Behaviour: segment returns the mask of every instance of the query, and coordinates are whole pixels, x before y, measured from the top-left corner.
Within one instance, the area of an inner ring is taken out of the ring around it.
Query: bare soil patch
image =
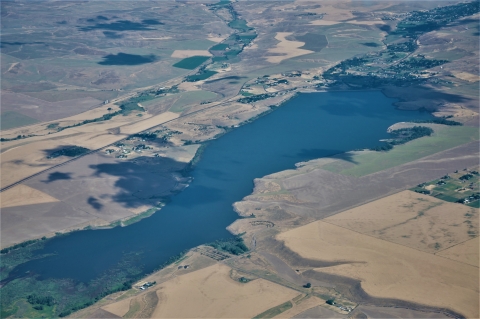
[[[1,193],[0,194],[0,202],[1,208],[12,207],[16,206],[38,204],[43,203],[56,202],[59,200],[55,198],[38,190],[25,185],[18,185]]]
[[[274,38],[281,42],[274,47],[275,48],[271,48],[267,51],[270,53],[270,56],[267,56],[267,61],[271,63],[279,63],[284,60],[290,58],[307,54],[313,53],[313,51],[301,49],[299,48],[305,45],[305,42],[295,41],[290,41],[285,38],[293,33],[291,32],[278,32]]]
[[[212,54],[207,50],[175,50],[171,55],[171,57],[176,58],[186,58],[196,56],[212,56]]]
[[[331,267],[321,268],[317,270],[323,273],[343,276],[356,279],[361,281],[361,287],[369,294],[376,297],[390,298],[422,303],[431,306],[451,309],[472,318],[478,317],[478,268],[468,265],[375,238],[323,222],[319,221],[280,234],[277,239],[285,241],[286,246],[304,257],[330,261],[354,260],[355,262]]]
[[[23,94],[2,92],[1,94],[2,104],[2,112],[7,111],[15,111],[20,113],[42,121],[50,121],[75,115],[86,111],[92,108],[98,107],[101,103],[101,101],[97,99],[88,97],[57,102],[50,102],[28,96]]]
[[[425,195],[409,191],[404,191],[340,213],[325,219],[326,222],[364,234],[426,252],[433,253],[461,243],[472,237],[471,233],[478,233],[478,210],[461,204],[447,202]],[[469,227],[470,223],[475,225],[473,229]],[[470,221],[467,225],[466,221]]]
[[[474,266],[479,267],[479,237],[478,237],[462,243],[444,250],[437,253],[438,256],[440,256],[468,264]],[[478,223],[475,225],[478,226]]]
[[[149,317],[156,318],[250,318],[297,296],[298,292],[261,279],[257,279],[246,283],[235,281],[230,277],[231,268],[221,264],[216,264],[206,268],[179,276],[155,286],[148,294],[155,293],[158,297],[158,303]],[[141,309],[145,299],[145,293],[110,305],[102,308],[116,314],[124,316],[129,313],[134,317],[138,317],[139,310],[133,311],[133,307]],[[125,312],[128,303],[129,310]]]

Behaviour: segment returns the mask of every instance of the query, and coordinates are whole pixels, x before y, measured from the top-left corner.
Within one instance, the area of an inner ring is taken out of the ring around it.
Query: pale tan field
[[[461,262],[474,266],[479,267],[479,237],[470,240],[447,249],[439,252],[436,255],[440,256]]]
[[[209,35],[207,38],[207,40],[208,40],[219,43],[220,42],[224,40],[225,38],[226,37],[221,37],[213,35]]]
[[[465,72],[455,72],[454,74],[457,78],[470,82],[477,82],[480,80],[480,76],[471,73]]]
[[[53,159],[47,159],[48,151],[62,147],[75,145],[84,147],[92,150],[97,149],[118,141],[126,137],[130,134],[134,134],[169,121],[178,117],[178,114],[171,112],[167,112],[154,116],[147,114],[140,118],[133,114],[128,116],[117,116],[108,121],[93,123],[73,128],[52,134],[3,143],[3,148],[7,150],[2,152],[1,161],[1,167],[2,171],[1,180],[1,185],[6,186],[31,175],[70,159],[67,157],[61,157]]]
[[[37,204],[42,203],[57,202],[57,199],[49,195],[38,190],[25,185],[18,185],[1,193],[0,194],[0,208],[12,207],[16,206]]]
[[[326,20],[320,19],[322,20],[315,20],[310,22],[311,25],[323,26],[327,26],[334,25],[340,23],[339,21],[332,21]]]
[[[351,20],[347,22],[351,24],[366,25],[370,25],[368,26],[380,24],[384,24],[386,23],[382,20],[369,20],[361,21],[355,20]]]
[[[125,299],[115,303],[102,307],[102,309],[103,309],[116,315],[122,317],[129,311],[131,302],[133,298],[128,298],[130,299]]]
[[[132,124],[126,125],[121,127],[120,132],[123,134],[134,134],[146,129],[152,127],[159,125],[171,120],[178,118],[179,114],[171,112],[164,112],[164,113],[151,117],[142,121],[136,122]]]
[[[279,63],[284,60],[290,58],[307,54],[313,53],[313,51],[301,49],[298,49],[306,43],[298,41],[290,41],[284,38],[294,33],[290,32],[278,32],[274,38],[281,42],[277,44],[276,47],[268,49],[268,53],[275,54],[277,55],[267,56],[267,61],[271,63]]]
[[[195,56],[212,56],[212,54],[207,50],[175,50],[171,55],[171,57],[176,58],[185,58]]]
[[[478,232],[478,210],[461,204],[447,202],[425,195],[406,190],[402,192],[380,199],[327,218],[323,221],[357,232],[430,253],[436,252],[461,243],[470,239],[469,231]],[[467,219],[471,221],[472,228],[466,223]]]
[[[245,284],[241,283],[230,278],[231,268],[221,264],[216,264],[206,268],[179,276],[158,285],[154,288],[158,298],[158,302],[151,316],[153,318],[250,318],[297,296],[298,292],[262,279],[257,279]],[[128,299],[103,307],[103,309],[120,316],[124,316],[129,312],[134,315],[131,307],[140,304],[145,293],[136,297]]]
[[[325,304],[325,300],[323,300],[314,296],[312,296],[307,299],[302,301],[298,304],[294,302],[292,302],[293,306],[292,308],[274,317],[277,318],[291,318],[307,310],[320,305],[324,305]]]
[[[297,296],[297,292],[270,282],[260,279],[244,284],[232,280],[229,276],[230,268],[220,264],[212,266],[187,275],[178,277],[161,285],[161,289],[157,290],[160,301],[153,314],[152,318],[250,318],[266,310]]]
[[[277,238],[285,242],[286,246],[303,257],[327,261],[346,261],[350,262],[337,266],[316,269],[321,272],[353,278],[361,281],[362,288],[369,294],[376,297],[399,299],[442,308],[446,307],[463,314],[470,318],[478,318],[479,312],[479,290],[478,285],[479,275],[478,268],[448,259],[382,240],[321,221],[319,221],[279,234]]]

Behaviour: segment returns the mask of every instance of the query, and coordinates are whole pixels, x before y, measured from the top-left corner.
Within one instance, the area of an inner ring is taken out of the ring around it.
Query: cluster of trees
[[[429,136],[433,133],[433,130],[430,128],[422,126],[415,126],[411,128],[405,128],[391,131],[390,133],[394,139],[383,144],[383,145],[372,148],[369,150],[380,151],[387,151],[393,148],[394,145],[400,145],[412,140],[420,138],[420,137]]]
[[[66,148],[62,149],[52,152],[47,158],[52,159],[50,158],[55,158],[61,156],[73,157],[81,155],[89,151],[89,149],[87,148],[82,147],[78,146],[73,146]]]
[[[405,128],[391,131],[390,133],[395,139],[396,140],[389,142],[394,145],[399,145],[418,138],[426,136],[429,136],[434,132],[432,128],[421,126],[415,126],[411,128]]]
[[[24,242],[8,247],[1,250],[0,249],[0,254],[5,254],[13,250],[25,247],[33,244],[40,241],[46,240],[47,239],[45,236],[40,239],[28,240]]]
[[[426,59],[428,58],[418,57],[414,57],[403,61],[400,63],[389,68],[392,70],[397,71],[407,71],[410,69],[427,69],[442,65],[449,62],[448,60]]]
[[[247,104],[253,102],[263,100],[268,98],[273,97],[277,94],[274,93],[264,93],[266,94],[262,94],[251,96],[246,97],[239,99],[238,98],[238,102]]]
[[[17,137],[11,138],[0,138],[0,142],[3,142],[16,140],[32,137],[37,135],[18,135]]]
[[[393,44],[387,45],[387,50],[394,52],[413,52],[417,49],[418,45],[412,40],[406,42]]]
[[[451,120],[449,120],[446,118],[432,118],[434,119],[422,120],[415,120],[411,122],[418,123],[426,123],[441,124],[451,126],[460,126],[464,125],[462,123]]]
[[[468,3],[461,3],[453,5],[434,8],[434,9],[422,11],[415,11],[413,12],[398,24],[395,33],[411,37],[436,30],[460,18],[480,12],[480,3],[477,1],[473,1]]]
[[[207,244],[207,245],[215,248],[216,249],[230,253],[234,255],[240,255],[248,251],[248,248],[241,237],[238,236],[233,238],[228,239],[218,240],[212,243]]]
[[[33,305],[39,305],[52,306],[55,304],[55,300],[53,297],[49,296],[39,296],[35,294],[32,294],[28,296],[27,297],[28,304],[29,303]],[[40,310],[42,309],[38,309],[36,310]]]

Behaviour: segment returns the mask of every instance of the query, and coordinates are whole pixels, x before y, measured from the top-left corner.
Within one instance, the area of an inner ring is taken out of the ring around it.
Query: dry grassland
[[[447,249],[437,253],[438,256],[440,256],[468,264],[474,266],[479,267],[479,237],[470,240]]]
[[[342,22],[336,21],[332,21],[326,20],[320,19],[322,20],[315,20],[310,22],[310,25],[323,26],[328,26],[337,24]]]
[[[285,242],[286,246],[303,257],[326,261],[350,261],[341,265],[316,269],[324,273],[343,276],[360,280],[363,289],[369,294],[376,297],[399,299],[442,308],[449,308],[471,318],[478,318],[479,310],[478,268],[448,259],[376,238],[321,221],[319,221],[279,234],[277,238]]]
[[[277,318],[291,318],[307,310],[315,307],[320,305],[324,305],[325,304],[325,300],[323,300],[314,296],[311,296],[301,300],[300,301],[299,305],[292,301],[293,306],[292,308],[274,317]]]
[[[144,130],[150,127],[153,127],[164,123],[171,120],[178,118],[179,114],[171,112],[167,112],[160,114],[138,122],[128,125],[122,126],[120,130],[121,134],[134,134]]]
[[[178,114],[171,112],[166,112],[158,115],[154,116],[146,114],[141,118],[134,115],[124,116],[118,116],[108,121],[93,123],[73,128],[44,136],[33,137],[25,140],[18,140],[4,143],[1,159],[1,168],[2,170],[1,181],[2,186],[6,186],[71,158],[61,157],[53,159],[47,159],[48,151],[58,148],[75,145],[85,147],[92,150],[100,148],[125,138],[130,134],[135,134],[151,127],[159,125],[178,117]],[[115,134],[111,133],[115,130]]]
[[[480,76],[471,73],[465,72],[454,72],[455,77],[470,82],[477,82],[480,80]]]
[[[175,50],[171,55],[171,57],[176,58],[186,58],[194,56],[212,56],[212,54],[207,50]]]
[[[471,238],[469,232],[478,234],[478,210],[464,205],[442,201],[433,197],[413,192],[407,190],[369,203],[346,211],[325,219],[326,222],[364,234],[426,252],[433,253],[461,243]],[[470,221],[467,225],[466,221]]]
[[[213,35],[209,35],[207,38],[207,40],[208,40],[219,43],[220,42],[222,42],[225,38],[226,37],[221,37]]]
[[[49,195],[38,190],[25,185],[18,185],[1,193],[0,194],[0,207],[2,208],[11,207],[44,203],[55,202],[59,200]]]
[[[346,23],[361,25],[365,25],[372,26],[379,24],[384,24],[386,23],[382,20],[371,20],[361,21],[355,20],[351,20]]]
[[[268,53],[276,55],[267,56],[267,61],[271,63],[279,63],[284,60],[290,58],[307,54],[313,53],[313,51],[301,49],[298,48],[302,47],[305,43],[304,42],[296,41],[290,41],[285,38],[293,33],[291,32],[277,32],[277,34],[274,38],[281,42],[273,48],[268,49]]]
[[[159,301],[151,314],[151,318],[251,318],[260,313],[294,298],[298,292],[262,279],[257,279],[245,284],[230,279],[231,268],[221,264],[216,264],[206,268],[176,277],[156,286],[155,291]],[[141,295],[103,307],[103,309],[119,316],[130,314],[135,318],[140,311],[146,294]],[[137,308],[137,313],[131,310]],[[153,293],[149,290],[148,294]]]

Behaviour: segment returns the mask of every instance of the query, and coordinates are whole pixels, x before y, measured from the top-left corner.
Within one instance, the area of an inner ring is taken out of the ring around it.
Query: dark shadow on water
[[[98,177],[103,178],[109,176],[114,176],[118,177],[114,185],[117,190],[116,194],[112,195],[106,195],[99,192],[96,196],[102,198],[111,198],[114,202],[119,203],[126,208],[134,208],[139,207],[145,204],[145,199],[158,198],[170,195],[169,189],[173,188],[178,182],[176,178],[172,175],[172,172],[180,172],[186,167],[186,163],[176,161],[169,158],[153,158],[137,157],[134,163],[130,161],[125,161],[114,163],[105,163],[88,166],[95,171],[89,178],[94,177]],[[88,200],[90,205],[98,203],[96,202]]]
[[[85,21],[90,22],[97,22],[99,20],[108,21],[109,19],[107,17],[99,15],[100,16],[98,16],[95,18],[88,19]]]
[[[105,37],[112,39],[118,39],[123,38],[123,35],[112,31],[105,31],[102,33],[106,36]]]
[[[353,160],[353,157],[351,153],[345,153],[344,151],[336,150],[314,149],[303,149],[298,154],[297,152],[296,157],[305,158],[305,161],[325,157],[329,157],[341,154],[341,159],[354,164],[358,164],[357,162]]]
[[[218,78],[220,79],[209,80],[205,82],[208,83],[212,83],[225,80],[238,80],[243,79],[248,77],[242,76],[227,76],[229,77]]]
[[[45,44],[45,42],[21,42],[15,41],[13,42],[3,41],[1,42],[0,43],[0,48],[4,48],[6,45],[11,46],[31,45],[38,44]]]
[[[103,57],[104,61],[98,62],[98,64],[103,65],[139,65],[143,64],[152,63],[159,59],[154,55],[149,55],[143,56],[124,53],[119,53],[117,54],[111,54]]]
[[[42,182],[47,183],[49,183],[60,180],[70,180],[71,178],[71,173],[53,172],[54,173],[50,173],[47,180],[43,180]]]
[[[141,22],[145,25],[163,25],[165,24],[161,22],[156,19],[146,19]]]
[[[368,42],[364,43],[360,43],[363,45],[369,47],[377,47],[381,46],[380,44],[373,42]]]
[[[140,23],[138,22],[134,22],[127,20],[122,20],[110,23],[97,23],[92,26],[78,27],[79,30],[85,32],[95,30],[100,30],[123,31],[143,31],[156,30],[148,26],[153,25],[163,24],[161,22],[152,19],[152,20],[145,20]],[[88,22],[94,22],[93,20]],[[147,21],[147,23],[143,22]]]

